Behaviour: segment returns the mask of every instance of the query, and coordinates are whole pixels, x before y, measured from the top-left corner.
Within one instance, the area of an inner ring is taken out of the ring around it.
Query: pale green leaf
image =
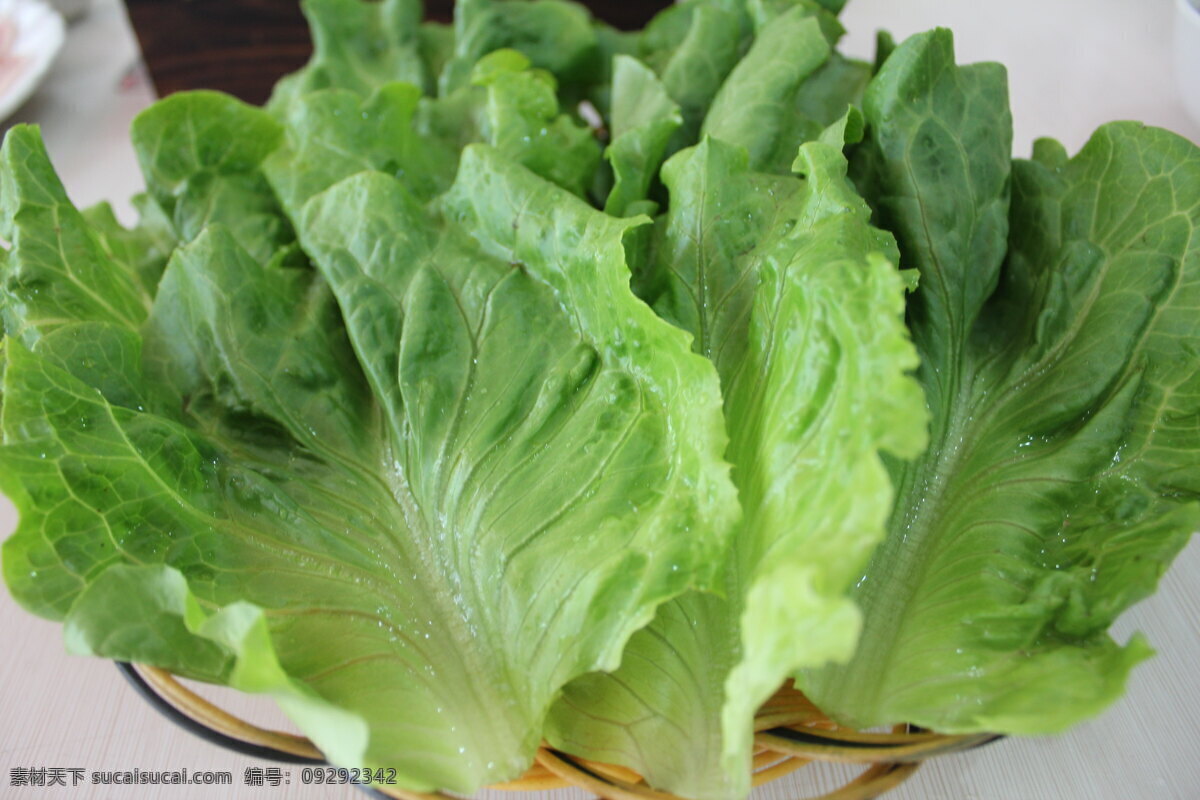
[[[904,264],[922,271],[908,317],[926,366],[921,373],[932,415],[933,441],[927,457],[894,467],[899,493],[889,532],[854,591],[866,619],[860,648],[848,666],[807,674],[804,689],[836,718],[861,726],[907,721],[947,732],[1051,733],[1095,714],[1119,696],[1130,668],[1151,652],[1140,636],[1120,647],[1106,631],[1120,612],[1147,594],[1200,521],[1197,416],[1200,411],[1200,382],[1195,341],[1200,332],[1200,150],[1178,136],[1127,122],[1106,126],[1071,160],[1056,143],[1040,142],[1034,162],[1008,163],[1010,136],[1002,70],[992,65],[956,68],[948,31],[916,36],[895,50],[866,94],[867,140],[858,152],[860,185],[899,240]]]
[[[905,374],[917,364],[902,323],[903,282],[884,254],[895,250],[890,237],[868,225],[869,211],[847,182],[841,137],[852,125],[843,122],[825,141],[804,145],[796,164],[805,181],[750,172],[746,151],[712,138],[673,157],[663,171],[672,198],[656,253],[662,288],[655,308],[695,336],[695,348],[714,362],[722,378],[734,476],[745,514],[723,574],[725,599],[691,593],[663,608],[650,628],[632,638],[620,670],[612,675],[589,675],[570,684],[551,718],[550,740],[574,753],[632,766],[657,787],[694,798],[737,798],[748,792],[754,712],[795,669],[849,659],[856,645],[860,617],[846,595],[883,531],[893,495],[879,452],[911,458],[925,443],[920,388]]]

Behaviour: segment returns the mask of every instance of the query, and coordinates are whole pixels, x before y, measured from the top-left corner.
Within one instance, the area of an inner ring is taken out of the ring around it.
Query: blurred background
[[[143,186],[127,136],[131,119],[158,96],[189,88],[220,88],[254,103],[265,100],[275,79],[305,62],[311,46],[296,0],[53,0],[62,15],[51,14],[44,0],[0,0],[0,131],[18,122],[38,123],[67,190],[80,207],[109,199],[124,222],[134,221],[127,199]],[[841,48],[854,57],[873,59],[875,30],[888,28],[898,39],[940,25],[955,30],[959,61],[996,60],[1008,66],[1017,156],[1028,155],[1034,138],[1051,134],[1075,152],[1099,124],[1114,119],[1139,119],[1200,141],[1200,0],[1009,0],[984,4],[974,0],[850,0],[841,18],[848,31]],[[1009,740],[926,766],[888,798],[896,800],[1118,800],[1141,798],[1192,800],[1200,796],[1200,670],[1200,542],[1193,542],[1168,573],[1158,594],[1123,616],[1113,633],[1122,641],[1132,630],[1143,630],[1162,652],[1134,673],[1127,695],[1103,716],[1056,738]],[[0,662],[0,795],[6,797],[9,766],[85,766],[90,769],[230,769],[237,773],[252,762],[217,749],[168,724],[135,697],[111,666],[64,654],[59,627],[21,612],[6,592],[0,589],[0,625],[5,655]],[[226,800],[227,788],[138,787],[94,793],[82,788],[27,790],[37,798],[157,798]],[[591,0],[596,15],[622,27],[639,27],[665,0]],[[262,790],[272,800],[360,797],[350,789],[332,795],[326,787],[293,786]],[[813,789],[782,780],[756,793],[757,800],[807,796]],[[235,712],[272,718],[262,702],[228,698]],[[16,525],[11,508],[0,497],[0,539]],[[451,0],[426,2],[431,18],[449,19]],[[581,800],[582,793],[554,795],[555,800]],[[487,800],[509,797],[487,791]]]

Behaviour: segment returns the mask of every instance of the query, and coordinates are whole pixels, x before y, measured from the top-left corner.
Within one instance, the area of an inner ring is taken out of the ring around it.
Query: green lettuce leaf
[[[792,131],[796,97],[803,81],[826,62],[830,55],[830,48],[818,23],[804,7],[796,7],[772,20],[723,84],[705,118],[701,133],[747,148],[752,169],[764,171],[778,171],[780,157],[785,172],[802,140],[788,136]]]
[[[834,13],[820,0],[746,0],[745,7],[756,38],[761,38],[781,17],[798,12],[803,18],[810,18],[817,22],[821,31],[832,48],[846,32]]]
[[[5,302],[6,324],[27,335],[8,339],[4,374],[0,486],[21,511],[19,530],[4,543],[4,577],[17,600],[36,613],[65,620],[72,650],[166,666],[276,696],[313,740],[340,765],[395,767],[407,788],[469,790],[522,773],[541,737],[543,717],[562,684],[587,671],[616,668],[624,642],[670,596],[711,585],[738,507],[725,462],[717,376],[678,332],[631,296],[620,241],[632,223],[606,217],[487,148],[466,151],[455,188],[431,210],[383,172],[361,172],[313,197],[298,218],[301,240],[321,271],[289,266],[284,250],[266,263],[251,254],[229,228],[214,222],[173,253],[149,316],[112,306],[135,286],[124,264],[108,257],[56,183],[34,132],[21,128],[3,147],[8,277],[14,258],[23,269],[69,276],[85,265],[104,304],[72,306],[68,293],[46,300],[37,285],[15,284]],[[72,262],[19,227],[44,205],[72,224],[60,233],[88,244]]]
[[[447,63],[439,78],[439,93],[445,95],[468,84],[475,64],[486,55],[500,49],[515,49],[524,54],[535,67],[551,73],[561,84],[590,83],[589,73],[596,68],[600,54],[597,37],[590,15],[584,6],[559,0],[459,0],[455,6],[454,29],[455,34],[454,55]]]
[[[136,275],[146,296],[153,296],[170,254],[178,243],[173,227],[163,210],[153,198],[143,192],[132,199],[132,204],[139,213],[139,221],[133,229],[126,229],[117,219],[111,205],[107,201],[82,211],[86,221],[99,238],[102,247],[110,258],[124,264],[127,270]]]
[[[263,261],[296,238],[261,170],[262,161],[278,146],[283,134],[281,126],[267,113],[227,95],[209,91],[179,92],[149,107],[136,117],[130,130],[134,149],[146,180],[147,191],[169,220],[179,241],[191,241],[212,223],[227,226],[242,247]]]
[[[849,105],[858,103],[872,72],[869,64],[844,57],[832,50],[845,32],[829,5],[810,0],[752,0],[746,3],[729,0],[688,0],[663,11],[646,27],[633,54],[658,74],[669,97],[680,105],[683,123],[670,142],[668,154],[695,143],[703,133],[749,148],[754,169],[788,174],[799,144],[816,139],[824,128],[844,116]]]
[[[409,191],[426,200],[440,194],[452,183],[457,163],[457,149],[435,137],[420,134],[415,121],[421,94],[412,84],[390,83],[365,97],[345,89],[328,89],[308,93],[293,100],[284,117],[284,140],[263,162],[262,168],[283,208],[294,217],[307,200],[343,178],[366,169],[390,173],[403,182]]]
[[[622,667],[611,675],[589,675],[570,684],[551,717],[548,737],[558,746],[589,757],[630,765],[653,785],[693,798],[737,798],[748,793],[754,712],[796,668],[849,659],[857,639],[860,617],[845,594],[882,536],[893,495],[879,452],[912,457],[925,443],[921,391],[906,372],[916,366],[915,353],[903,327],[903,282],[884,255],[895,251],[891,237],[869,226],[869,210],[847,181],[842,126],[801,149],[795,166],[805,180],[754,173],[746,151],[712,138],[672,158],[663,171],[672,198],[657,248],[661,292],[655,308],[695,337],[695,349],[713,361],[721,375],[734,476],[745,513],[723,576],[725,598],[690,593],[664,607],[649,628],[631,639]]]
[[[364,750],[369,733],[361,719],[329,703],[305,685],[289,676],[276,657],[265,612],[243,601],[209,611],[188,588],[188,584],[178,570],[162,565],[138,565],[118,564],[106,570],[85,588],[64,623],[64,637],[68,651],[80,655],[106,655],[112,651],[137,651],[155,654],[146,661],[166,666],[179,675],[225,684],[243,691],[269,694],[295,719],[305,721],[303,727],[330,731],[327,755],[336,762],[351,759]],[[94,644],[104,642],[99,651]]]
[[[601,156],[600,148],[590,128],[558,113],[557,83],[553,73],[542,69],[531,69],[531,60],[517,50],[505,49],[491,53],[476,64],[472,76],[473,84],[487,87],[486,112],[483,118],[482,138],[511,160],[516,161],[540,176],[580,196],[589,188]]]
[[[836,123],[846,112],[849,106],[860,107],[866,87],[873,74],[872,66],[865,62],[849,58],[836,51],[830,54],[829,59],[802,83],[795,96],[796,114],[789,119],[793,129],[780,138],[785,142],[802,142],[817,139],[825,128]]]
[[[814,0],[820,5],[833,14],[839,14],[844,8],[847,0]]]
[[[419,48],[428,71],[431,76],[440,76],[449,62],[454,57],[455,37],[453,26],[437,22],[427,21],[421,25]],[[436,87],[424,86],[425,91],[431,91]]]
[[[365,97],[346,89],[324,89],[295,97],[283,114],[285,140],[263,161],[263,169],[283,206],[294,219],[305,200],[341,179],[366,169],[390,173],[421,199],[428,200],[446,191],[453,181],[460,149],[473,142],[487,142],[539,175],[581,196],[589,185],[600,158],[600,148],[590,129],[558,113],[555,79],[548,72],[532,68],[529,59],[515,50],[501,50],[484,57],[474,66],[473,84],[444,99],[422,98],[418,89],[406,83],[388,83]]]
[[[655,17],[641,35],[637,56],[659,75],[670,97],[680,105],[684,123],[677,140],[684,146],[695,142],[706,113],[725,80],[739,60],[744,39],[749,34],[749,22],[741,3],[733,0],[690,0],[670,7]]]
[[[8,243],[8,249],[0,249],[0,314],[7,337],[32,347],[42,336],[76,320],[102,321],[133,327],[142,324],[152,299],[133,264],[115,262],[103,239],[89,226],[84,216],[69,202],[64,187],[51,166],[39,132],[29,125],[16,125],[6,135],[0,151],[0,239]]]
[[[289,105],[303,95],[316,90],[334,88],[348,90],[365,97],[389,83],[406,82],[424,91],[432,91],[437,76],[436,65],[443,60],[441,38],[433,29],[421,25],[423,4],[418,0],[380,0],[373,2],[358,0],[302,0],[301,4],[313,38],[313,54],[304,68],[280,80],[267,106],[276,113],[286,114]]]
[[[614,184],[605,204],[606,213],[616,216],[631,216],[640,203],[648,199],[651,186],[662,164],[672,137],[683,123],[679,106],[671,99],[665,87],[648,67],[630,56],[619,55],[614,58],[613,93],[611,127],[612,143],[605,153],[614,171]]]
[[[922,459],[892,465],[899,496],[887,536],[854,589],[865,620],[860,647],[849,665],[807,673],[802,687],[820,706],[851,725],[908,721],[947,732],[1050,733],[1097,713],[1120,694],[1129,669],[1151,652],[1140,636],[1118,646],[1106,630],[1121,611],[1147,594],[1200,521],[1197,415],[1200,411],[1200,360],[1194,343],[1200,331],[1200,149],[1173,134],[1127,122],[1102,127],[1074,159],[1053,141],[1040,142],[1033,161],[1012,163],[1004,71],[996,65],[955,66],[950,33],[937,31],[912,38],[896,49],[866,93],[867,139],[855,155],[855,180],[900,244],[904,266],[920,269],[922,282],[909,303],[909,323],[923,359],[920,373],[932,419],[932,447]]]

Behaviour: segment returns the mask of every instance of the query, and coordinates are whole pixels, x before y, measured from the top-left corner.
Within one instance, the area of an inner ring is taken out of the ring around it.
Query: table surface
[[[947,0],[852,0],[843,18],[851,32],[844,45],[854,55],[870,57],[875,27],[886,27],[899,37],[942,24],[956,30],[960,60],[998,60],[1009,65],[1017,155],[1026,155],[1035,136],[1053,134],[1075,151],[1098,124],[1111,119],[1138,119],[1173,129],[1200,142],[1200,124],[1186,118],[1174,89],[1170,63],[1171,0],[1018,0],[986,4]],[[1129,611],[1115,626],[1119,641],[1139,629],[1157,646],[1160,655],[1134,672],[1126,696],[1099,718],[1057,737],[1003,740],[979,750],[929,763],[888,797],[897,800],[1054,800],[1200,797],[1200,567],[1200,542],[1193,541],[1164,579],[1157,595]],[[0,589],[0,622],[4,654],[0,663],[0,797],[155,799],[228,798],[228,788],[138,787],[19,788],[8,785],[12,767],[79,767],[88,770],[230,770],[237,788],[233,795],[294,799],[360,797],[352,790],[302,786],[299,767],[284,767],[291,780],[285,787],[252,789],[241,786],[244,768],[262,763],[229,753],[174,728],[134,695],[110,663],[65,655],[58,626],[25,613]],[[137,49],[119,0],[96,0],[90,13],[70,29],[66,48],[42,88],[13,120],[41,123],[49,150],[74,200],[82,206],[107,198],[128,221],[128,197],[141,186],[126,133],[131,116],[154,99],[149,83],[139,69]],[[756,791],[755,800],[785,800],[827,791],[841,773],[830,768],[812,776],[802,772]],[[282,715],[259,700],[217,691],[233,711],[283,725]],[[0,509],[0,535],[8,535],[16,521],[8,505]],[[579,800],[582,792],[546,794],[546,800]],[[479,796],[492,800],[513,795],[485,791]]]

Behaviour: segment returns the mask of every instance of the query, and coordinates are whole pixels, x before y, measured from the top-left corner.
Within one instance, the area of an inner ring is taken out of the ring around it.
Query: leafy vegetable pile
[[[1114,643],[1105,632],[1118,613],[1147,594],[1200,520],[1200,150],[1176,135],[1126,122],[1102,127],[1076,157],[1044,139],[1028,161],[1013,161],[1004,71],[997,65],[956,66],[949,32],[938,30],[895,45],[884,35],[875,66],[839,55],[838,0],[689,0],[666,10],[641,32],[617,33],[569,2],[464,0],[452,27],[423,23],[416,0],[307,0],[317,51],[307,67],[282,81],[265,110],[208,91],[169,96],[137,117],[132,136],[147,183],[138,226],[124,230],[106,205],[80,212],[69,201],[34,128],[11,129],[0,152],[0,222],[4,343],[2,485],[22,516],[2,555],[8,587],[30,611],[63,621],[70,650],[158,665],[183,675],[273,695],[336,764],[396,768],[405,787],[467,791],[521,774],[539,741],[640,770],[653,785],[698,799],[746,795],[753,712],[789,676],[834,719],[861,726],[907,721],[949,732],[1041,733],[1060,730],[1110,704],[1148,645]]]

